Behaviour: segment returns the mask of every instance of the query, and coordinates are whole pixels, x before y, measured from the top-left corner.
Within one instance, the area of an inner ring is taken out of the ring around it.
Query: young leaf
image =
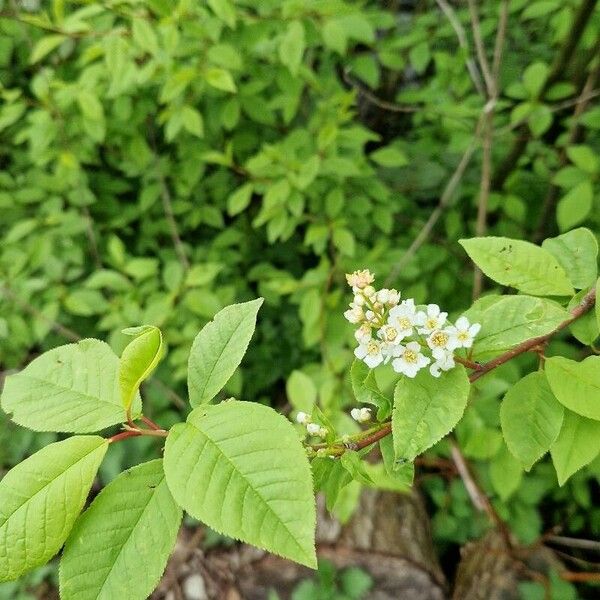
[[[510,451],[521,463],[526,471],[530,470],[534,463],[546,453],[559,434],[562,425],[564,409],[554,396],[543,372],[533,372],[523,378],[508,390],[504,398],[500,410],[500,417],[503,434],[507,445]]]
[[[310,468],[306,454],[291,423],[271,409],[260,404],[237,401],[229,401],[218,405],[206,405],[193,410],[186,423],[177,424],[171,430],[166,442],[164,465],[167,482],[175,499],[186,511],[215,530],[316,569],[316,559],[314,546],[315,506]]]
[[[108,441],[98,436],[75,436],[63,441],[50,444],[9,471],[0,482],[0,581],[15,580],[28,571],[45,563],[56,554],[65,541],[84,504],[100,464],[108,447]]]
[[[362,462],[361,456],[358,452],[348,450],[342,454],[340,461],[344,469],[348,471],[353,479],[365,485],[374,485],[373,481],[367,473],[365,467],[365,463]]]
[[[405,459],[410,461],[433,445],[453,429],[462,416],[466,407],[470,388],[469,380],[463,367],[458,366],[450,371],[444,373],[438,378],[433,378],[427,369],[420,371],[414,379],[402,377],[396,386],[394,394],[394,407],[392,413],[392,430],[396,460]]]
[[[310,462],[313,475],[315,491],[320,491],[324,493],[327,511],[332,512],[341,491],[352,481],[352,477],[349,471],[343,466],[339,460],[333,460],[329,458],[315,458]]]
[[[125,348],[121,356],[119,370],[119,383],[121,399],[124,409],[128,410],[142,382],[150,376],[163,356],[164,350],[161,331],[157,327],[145,325],[139,327],[127,328],[122,331],[127,335],[136,336]]]
[[[598,244],[595,235],[587,228],[578,228],[556,237],[544,240],[541,247],[552,253],[564,269],[575,289],[582,289],[593,285],[597,277]]]
[[[557,356],[546,359],[545,370],[548,381],[552,390],[559,402],[572,411],[582,416],[600,421],[600,356],[590,356],[580,363],[563,357]]]
[[[377,419],[381,421],[389,417],[391,410],[391,403],[379,390],[374,373],[362,360],[355,359],[351,367],[351,382],[353,391],[357,401],[375,406],[378,410],[377,415]]]
[[[264,299],[260,298],[249,302],[231,305],[218,312],[213,319],[197,335],[193,343],[188,362],[188,386],[190,401],[193,407],[209,402],[221,389],[231,377],[243,358],[255,328],[257,313]]]
[[[126,419],[126,413],[120,401],[119,386],[119,359],[106,343],[94,339],[87,339],[74,344],[69,344],[52,349],[34,360],[21,372],[7,377],[1,400],[3,410],[9,414],[13,421],[35,431],[48,431],[85,433],[97,431],[122,422]],[[134,416],[140,412],[141,403],[138,395],[134,404]]]
[[[564,270],[552,254],[546,250],[528,242],[501,237],[483,237],[459,240],[469,256],[486,275],[498,283],[513,287],[527,294],[540,295],[573,295],[573,289]]]
[[[288,26],[287,30],[282,39],[279,46],[279,56],[281,61],[290,71],[292,75],[296,75],[301,63],[305,47],[305,35],[304,28],[301,21],[291,21]]]
[[[292,406],[297,410],[303,411],[310,414],[312,411],[317,399],[317,389],[312,379],[302,371],[298,370],[293,370],[286,383],[286,390],[287,396]]]
[[[60,592],[62,600],[88,600],[122,598],[129,600],[143,600],[148,598],[162,575],[176,540],[183,512],[173,499],[166,483],[161,460],[155,460],[137,466],[122,473],[101,492],[75,525],[67,541],[60,565]]]
[[[565,411],[562,429],[556,441],[550,449],[552,459],[558,478],[560,487],[577,471],[592,461],[600,451],[600,422],[582,417],[570,411]]]

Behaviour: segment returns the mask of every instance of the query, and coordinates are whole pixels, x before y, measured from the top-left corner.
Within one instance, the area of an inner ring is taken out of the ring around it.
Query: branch
[[[174,248],[181,264],[185,271],[189,270],[190,264],[186,254],[185,249],[181,240],[173,210],[171,196],[164,177],[160,171],[158,176],[161,190],[161,197],[164,211],[169,227]]]
[[[427,221],[406,251],[395,266],[393,267],[385,281],[384,285],[389,286],[396,278],[402,269],[429,237],[433,229],[449,204],[470,162],[476,148],[477,140],[483,121],[482,115],[477,124],[474,136],[464,153],[455,170],[443,191],[437,207],[431,213]]]
[[[492,75],[486,55],[482,37],[479,19],[474,0],[468,0],[469,12],[470,12],[471,24],[476,51],[479,63],[486,85],[487,93],[488,97],[495,95],[495,82]]]
[[[471,58],[465,32],[451,5],[445,0],[436,0],[436,2],[449,21],[456,34],[459,45],[464,51],[466,55],[466,65],[475,87],[480,95],[485,97],[485,90],[478,70],[475,61]]]
[[[567,327],[576,320],[591,309],[594,305],[596,300],[596,293],[593,287],[582,300],[580,304],[571,311],[571,316],[560,324],[553,330],[550,333],[527,340],[497,357],[481,365],[480,369],[470,375],[470,381],[473,382],[494,369],[519,355],[534,349],[535,347],[545,343],[556,334]]]
[[[478,364],[477,369],[469,375],[469,381],[472,383],[499,366],[520,355],[532,350],[541,344],[544,344],[555,335],[567,327],[586,313],[595,305],[596,295],[594,287],[587,293],[578,306],[571,311],[571,316],[547,334],[527,340],[486,363]],[[375,430],[371,429],[362,435],[352,436],[351,450],[359,450],[368,447],[391,433],[391,420],[381,424],[379,428]],[[330,445],[320,444],[308,447],[314,449],[326,449],[328,453],[335,455],[343,454],[348,447],[342,442],[336,442]]]
[[[477,205],[476,236],[480,237],[485,235],[487,228],[487,216],[492,174],[492,147],[494,131],[494,114],[499,92],[498,84],[502,54],[505,40],[508,16],[508,0],[503,0],[500,15],[494,48],[493,65],[492,71],[489,75],[488,90],[488,101],[484,110],[483,139],[482,146],[483,150],[480,186]],[[483,286],[483,273],[475,264],[474,271],[473,294],[474,301],[480,296]],[[469,3],[471,9],[474,33],[479,26],[477,13],[472,0]]]

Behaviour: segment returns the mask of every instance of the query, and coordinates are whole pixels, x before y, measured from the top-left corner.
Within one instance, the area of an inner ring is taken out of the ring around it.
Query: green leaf
[[[38,62],[64,42],[68,37],[62,34],[58,34],[54,35],[43,36],[35,45],[31,53],[29,61],[31,65]]]
[[[247,349],[255,328],[257,313],[264,300],[260,298],[255,300],[229,306],[218,312],[212,321],[207,324],[196,337],[193,343],[188,362],[188,387],[191,405],[196,406],[209,402],[225,385],[239,365]]]
[[[459,240],[469,256],[486,275],[498,283],[513,287],[525,293],[536,295],[573,295],[573,289],[564,270],[551,253],[546,250],[528,242],[501,237],[483,237]]]
[[[494,489],[502,501],[506,501],[518,488],[521,482],[523,471],[519,462],[509,451],[504,444],[503,444],[498,454],[494,457],[490,463],[490,480]]]
[[[558,225],[561,231],[566,231],[586,220],[593,208],[593,190],[591,182],[587,180],[581,182],[560,199],[557,206],[556,216]]]
[[[586,345],[591,345],[599,336],[600,332],[596,317],[593,311],[588,311],[571,323],[569,329],[572,334],[577,340]],[[570,301],[567,307],[568,310],[573,310],[580,305],[584,298],[589,293],[589,289],[581,289]]]
[[[575,145],[567,147],[566,152],[570,160],[580,169],[585,172],[593,175],[600,170],[600,162],[594,150],[588,146],[584,145]]]
[[[382,166],[387,167],[400,167],[408,164],[408,159],[403,151],[393,146],[388,146],[374,151],[370,155],[370,159]]]
[[[316,564],[314,544],[315,508],[310,467],[303,447],[292,424],[270,408],[255,403],[229,401],[215,406],[203,406],[192,411],[185,424],[177,424],[171,430],[166,442],[164,465],[168,485],[176,501],[193,516],[217,531],[314,568]]]
[[[0,581],[15,580],[31,569],[44,564],[56,554],[67,538],[84,504],[100,464],[108,448],[108,441],[98,436],[75,436],[63,441],[50,444],[9,471],[0,482]]]
[[[315,492],[321,491],[325,494],[326,507],[329,512],[332,512],[341,491],[345,487],[352,481],[352,477],[348,470],[344,468],[339,460],[334,460],[330,458],[321,458],[317,457],[310,462],[313,475],[314,485]]]
[[[233,4],[228,0],[208,0],[208,4],[217,17],[227,24],[230,28],[234,28],[236,23],[236,13]]]
[[[374,485],[373,481],[367,473],[360,454],[356,451],[346,450],[341,456],[340,460],[341,464],[350,474],[353,480],[355,480],[365,485]]]
[[[552,390],[559,402],[572,411],[582,416],[600,421],[600,356],[590,356],[580,363],[560,356],[556,356],[545,360],[545,370],[548,381]]]
[[[553,254],[568,275],[571,282],[576,289],[582,289],[593,285],[597,277],[598,244],[595,236],[588,228],[578,228],[553,238],[548,238],[542,243],[542,247]]]
[[[156,54],[159,50],[159,47],[156,35],[147,18],[134,18],[132,24],[132,36],[135,43],[144,50],[152,54]]]
[[[305,35],[304,28],[301,22],[297,20],[290,22],[284,35],[279,45],[279,56],[281,63],[289,69],[292,75],[296,75],[300,66],[304,52],[305,46]]]
[[[317,389],[312,379],[300,370],[293,370],[286,383],[286,392],[289,400],[294,409],[302,411],[311,414],[317,398]]]
[[[403,459],[411,461],[417,456],[432,446],[452,430],[461,418],[466,407],[470,388],[470,384],[465,370],[461,365],[443,374],[438,378],[433,378],[427,369],[421,370],[414,379],[402,377],[395,387],[394,396],[394,407],[392,413],[392,429],[396,459]]]
[[[163,356],[164,349],[161,331],[155,326],[144,325],[139,327],[130,328],[123,330],[123,334],[135,336],[133,340],[126,346],[122,353],[119,368],[119,383],[121,400],[126,412],[129,408],[142,382],[149,378]]]
[[[52,349],[34,360],[21,372],[7,377],[1,399],[2,408],[17,423],[35,431],[48,431],[85,433],[97,431],[125,421],[126,413],[120,400],[119,385],[119,360],[108,345],[96,339],[87,339],[74,344],[69,344]],[[141,402],[138,396],[135,400],[133,414],[140,414]]]
[[[204,77],[208,84],[217,89],[228,92],[235,93],[237,90],[234,80],[230,72],[224,69],[215,67],[205,69]]]
[[[245,210],[250,203],[254,187],[252,183],[247,183],[235,190],[229,197],[227,201],[227,211],[230,216],[233,216],[238,214]]]
[[[535,372],[527,375],[509,389],[504,397],[500,410],[500,417],[503,434],[507,445],[510,451],[521,463],[527,471],[546,453],[559,434],[562,425],[564,409],[554,396],[543,372]]]
[[[123,472],[102,491],[76,523],[67,541],[60,565],[60,592],[62,600],[88,600],[122,598],[129,600],[144,600],[150,596],[162,574],[175,544],[183,512],[173,499],[166,483],[161,460],[154,460],[137,466]]]
[[[351,377],[351,383],[354,394],[358,402],[369,404],[378,408],[377,419],[381,421],[385,420],[391,413],[392,405],[389,399],[384,396],[380,391],[375,378],[374,371],[369,368],[362,360],[355,359],[352,364],[350,373]]]
[[[184,128],[190,133],[201,138],[204,136],[204,125],[202,116],[195,108],[186,105],[181,110],[181,117]]]
[[[473,348],[474,357],[478,360],[486,360],[511,348],[528,339],[549,333],[555,329],[559,324],[569,317],[569,312],[554,301],[528,296],[514,295],[512,296],[487,296],[478,301],[465,313],[471,322],[478,322],[483,325],[475,340]]]
[[[560,487],[577,471],[592,461],[600,453],[600,422],[582,417],[570,411],[565,411],[564,421],[560,434],[550,450],[552,459],[558,478]]]
[[[531,98],[537,99],[547,79],[549,68],[545,63],[537,62],[528,66],[523,73],[523,83]]]

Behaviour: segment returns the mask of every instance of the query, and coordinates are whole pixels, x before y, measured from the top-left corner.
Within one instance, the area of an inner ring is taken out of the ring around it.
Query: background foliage
[[[76,337],[100,336],[119,353],[127,341],[122,328],[144,322],[161,327],[169,353],[145,391],[156,418],[168,426],[184,408],[186,361],[194,335],[218,310],[231,302],[265,296],[256,336],[242,369],[229,384],[225,393],[283,408],[309,409],[315,401],[341,431],[356,427],[342,410],[355,404],[348,376],[353,335],[341,316],[348,299],[342,274],[366,265],[404,294],[457,311],[471,303],[472,266],[455,240],[482,232],[476,223],[482,179],[489,182],[487,233],[535,241],[582,224],[598,232],[600,106],[594,101],[599,83],[600,11],[591,0],[511,0],[495,101],[491,104],[476,57],[468,6],[440,2],[245,1],[169,2],[162,0],[55,1],[3,3],[0,21],[0,208],[3,228],[0,249],[0,362],[4,371],[18,369],[46,349]],[[499,511],[523,542],[533,542],[552,526],[581,537],[600,535],[600,514],[591,501],[600,475],[598,459],[561,488],[547,459],[525,476],[507,451],[500,431],[499,398],[535,361],[526,356],[488,376],[456,433]],[[485,517],[474,513],[461,480],[426,466],[449,453],[442,442],[434,450],[416,480],[428,496],[439,553],[452,565],[459,545],[485,531]],[[0,429],[0,463],[5,469],[48,441],[49,434],[32,435],[7,422]],[[491,61],[503,2],[494,0],[478,6],[481,35]],[[103,482],[143,457],[114,446],[102,471]],[[550,345],[549,353],[578,357],[577,342],[569,336]],[[482,115],[489,115],[491,171],[486,173]],[[350,514],[357,493],[347,493],[334,508],[342,519]],[[152,455],[156,446],[140,439],[140,452]],[[598,337],[593,324],[578,336]]]

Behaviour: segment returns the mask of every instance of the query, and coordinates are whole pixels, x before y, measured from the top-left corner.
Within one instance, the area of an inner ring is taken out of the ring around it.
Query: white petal
[[[420,369],[426,366],[431,362],[430,358],[423,355],[419,355],[417,365]]]
[[[461,316],[456,322],[456,328],[460,330],[465,330],[469,328],[469,323],[468,319],[464,316]]]
[[[470,335],[474,337],[478,334],[481,328],[481,324],[477,323],[475,323],[470,326],[468,330]]]
[[[392,361],[392,367],[395,372],[400,373],[404,373],[405,367],[405,363],[401,358],[397,358]]]
[[[376,354],[378,355],[368,355],[364,358],[364,362],[371,368],[374,368],[378,366],[383,360],[383,358],[381,354]]]
[[[366,345],[362,344],[359,345],[359,346],[355,348],[354,353],[354,354],[357,358],[362,359],[367,355],[367,349]]]
[[[418,352],[420,351],[421,347],[419,343],[415,341],[413,341],[406,344],[406,348],[413,351]]]
[[[432,376],[438,378],[441,376],[440,364],[437,362],[433,362],[435,363],[432,363],[429,369]]]
[[[430,317],[437,317],[440,313],[440,309],[439,305],[435,304],[429,304],[427,307],[427,315]]]

